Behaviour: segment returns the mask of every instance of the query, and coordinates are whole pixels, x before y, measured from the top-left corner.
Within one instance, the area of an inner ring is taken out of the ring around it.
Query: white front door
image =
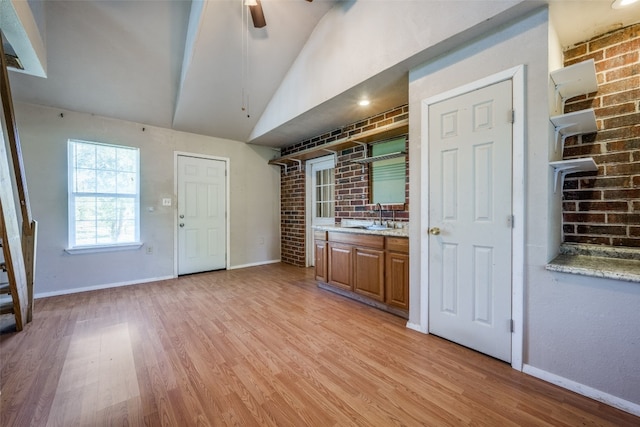
[[[178,274],[180,275],[226,268],[226,161],[179,155],[177,159],[178,177]]]
[[[429,332],[505,361],[511,361],[512,182],[512,81],[507,80],[429,106],[428,116],[429,132]]]
[[[306,163],[307,201],[307,242],[311,242],[307,247],[307,265],[314,266],[314,250],[313,231],[312,226],[317,225],[333,225],[335,222],[335,157],[331,155],[320,158],[310,160]]]

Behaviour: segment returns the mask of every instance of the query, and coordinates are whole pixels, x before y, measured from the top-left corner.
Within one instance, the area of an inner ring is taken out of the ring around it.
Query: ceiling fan
[[[264,14],[260,0],[245,0],[245,5],[249,7],[254,27],[257,28],[262,28],[266,26],[266,22]],[[312,2],[314,0],[305,0],[308,2]]]

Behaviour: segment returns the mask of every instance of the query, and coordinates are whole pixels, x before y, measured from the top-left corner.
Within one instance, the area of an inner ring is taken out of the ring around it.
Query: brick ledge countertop
[[[562,244],[560,248],[560,254],[545,266],[547,270],[596,277],[640,283],[640,250],[635,249],[584,244]]]

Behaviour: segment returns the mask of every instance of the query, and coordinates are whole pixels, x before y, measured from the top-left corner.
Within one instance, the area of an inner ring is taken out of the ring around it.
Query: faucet
[[[379,225],[382,225],[382,208],[380,203],[377,203],[375,206],[374,210],[380,211],[379,212]]]

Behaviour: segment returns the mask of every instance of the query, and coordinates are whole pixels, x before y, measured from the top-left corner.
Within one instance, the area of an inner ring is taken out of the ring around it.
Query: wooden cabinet
[[[406,310],[409,308],[409,257],[408,252],[409,250],[407,238],[401,238],[387,237],[386,242],[386,247],[387,251],[386,255],[385,278],[385,302],[390,305]]]
[[[326,232],[322,231],[314,231],[314,247],[315,253],[314,257],[315,261],[315,279],[321,281],[328,282],[328,271],[327,254],[328,250],[326,238]]]
[[[379,235],[332,232],[327,232],[323,241],[316,236],[315,250],[316,279],[344,292],[343,294],[405,316],[409,307],[409,268],[408,239],[403,237],[386,237]],[[324,266],[326,266],[326,277],[324,278]]]
[[[330,241],[328,244],[328,283],[343,289],[352,290],[352,282],[351,278],[352,274],[352,257],[352,246],[347,244],[339,243]]]
[[[357,293],[368,297],[378,301],[384,301],[384,262],[385,256],[384,251],[370,248],[354,247],[353,290]]]

